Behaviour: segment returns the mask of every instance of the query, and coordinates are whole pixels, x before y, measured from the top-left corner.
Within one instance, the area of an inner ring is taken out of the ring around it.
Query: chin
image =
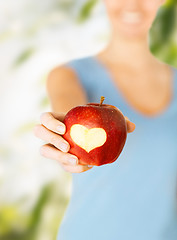
[[[121,24],[119,23],[116,28],[116,30],[118,34],[123,36],[125,38],[132,39],[130,40],[135,39],[135,40],[147,38],[149,31],[150,28],[146,26],[141,23],[133,24],[131,23],[127,24],[125,23]]]

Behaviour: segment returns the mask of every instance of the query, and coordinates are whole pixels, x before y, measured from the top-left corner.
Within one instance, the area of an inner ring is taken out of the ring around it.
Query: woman
[[[177,172],[177,124],[173,124],[177,121],[177,71],[168,65],[157,60],[151,53],[148,46],[148,33],[159,8],[164,2],[163,0],[104,0],[112,30],[110,40],[106,48],[98,55],[75,60],[53,69],[49,75],[47,83],[47,88],[53,113],[42,113],[41,118],[41,123],[35,127],[35,135],[49,143],[41,147],[41,154],[46,157],[57,160],[65,170],[72,173],[73,182],[71,199],[59,230],[58,240],[135,240],[177,240],[176,182]],[[81,165],[77,157],[68,153],[69,145],[62,137],[65,131],[65,126],[62,122],[65,115],[72,107],[90,102],[98,102],[101,95],[105,96],[105,103],[117,106],[127,118],[128,132],[135,132],[129,135],[125,147],[118,160],[113,163],[97,167]]]

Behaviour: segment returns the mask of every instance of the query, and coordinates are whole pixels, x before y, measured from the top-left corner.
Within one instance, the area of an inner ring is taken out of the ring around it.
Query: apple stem
[[[101,96],[100,103],[101,104],[99,105],[100,107],[105,99],[105,97]]]

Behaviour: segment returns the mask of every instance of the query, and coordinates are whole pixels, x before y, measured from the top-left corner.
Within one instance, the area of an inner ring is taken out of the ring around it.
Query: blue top
[[[59,230],[57,239],[60,240],[177,240],[177,152],[177,70],[171,67],[173,74],[173,97],[168,107],[160,114],[153,117],[149,117],[142,114],[131,107],[114,84],[109,73],[96,57],[88,57],[71,61],[66,65],[75,71],[80,81],[88,96],[88,102],[99,102],[101,95],[105,97],[105,104],[109,104],[114,105],[120,109],[124,115],[137,125],[133,133],[128,134],[125,146],[120,156],[114,163],[100,166],[94,166],[91,170],[81,173],[72,173],[72,191],[71,198]]]

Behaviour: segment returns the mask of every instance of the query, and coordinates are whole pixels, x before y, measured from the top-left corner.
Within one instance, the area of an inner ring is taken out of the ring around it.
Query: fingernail
[[[66,152],[68,148],[68,144],[67,144],[63,142],[60,144],[60,146],[61,150],[65,152]]]
[[[77,164],[77,157],[72,157],[68,160],[70,164],[75,165]]]
[[[65,132],[65,127],[61,125],[59,125],[58,127],[57,125],[57,130],[59,133],[64,134]]]

